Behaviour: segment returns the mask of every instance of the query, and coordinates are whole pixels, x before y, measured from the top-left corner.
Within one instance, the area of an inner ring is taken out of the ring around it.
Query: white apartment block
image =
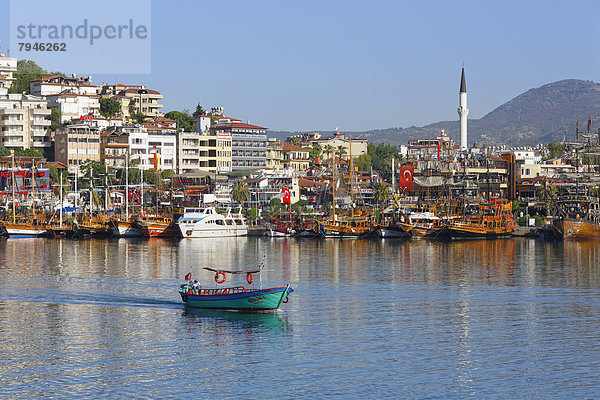
[[[69,122],[73,120],[77,120],[84,116],[92,115],[98,117],[100,108],[99,101],[99,95],[97,95],[97,87],[93,85],[91,76],[77,78],[75,74],[70,78],[59,75],[49,76],[30,82],[30,94],[42,96],[47,98],[49,108],[57,108],[61,115],[60,122],[62,123]]]
[[[89,116],[100,117],[100,112],[99,96],[95,95],[81,95],[73,93],[66,93],[64,92],[59,94],[52,94],[46,96],[49,108],[56,108],[60,113],[60,123],[70,122],[74,120],[78,120],[84,116]]]
[[[8,89],[11,87],[12,83],[15,79],[13,75],[17,70],[17,59],[15,58],[6,57],[1,51],[0,53],[0,95],[4,95],[8,94]]]
[[[130,159],[138,164],[139,168],[144,170],[154,168],[154,153],[160,154],[160,168],[163,170],[167,169],[177,171],[177,134],[172,132],[156,131],[148,132],[147,128],[139,125],[126,124],[122,127],[123,131],[127,131],[129,135],[129,139]]]
[[[178,167],[177,173],[180,174],[198,171],[199,169],[199,154],[200,132],[181,132],[177,133],[178,143],[177,147],[178,153],[177,163]]]
[[[25,149],[30,148],[43,152],[48,150],[52,147],[49,115],[51,112],[47,107],[46,101],[40,97],[29,95],[15,94],[0,95],[0,146],[11,148],[21,148]]]

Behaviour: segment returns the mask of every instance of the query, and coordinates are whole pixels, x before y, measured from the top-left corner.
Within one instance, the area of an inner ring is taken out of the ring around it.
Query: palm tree
[[[322,147],[318,142],[314,142],[312,145],[312,148],[310,152],[311,158],[314,160],[312,161],[316,163],[316,160],[321,156],[323,152],[323,148]]]
[[[241,180],[239,180],[233,184],[231,191],[231,195],[235,202],[242,206],[245,201],[247,200],[250,195],[250,192],[247,183]]]
[[[340,158],[341,159],[343,159],[343,156],[347,154],[347,150],[345,146],[341,145],[339,145],[336,150],[336,152]]]
[[[374,188],[373,191],[373,199],[377,202],[382,204],[382,205],[390,198],[391,194],[391,190],[389,186],[383,182],[382,183],[381,181],[376,183]]]
[[[334,147],[332,145],[328,144],[323,149],[324,154],[331,155],[334,153]]]

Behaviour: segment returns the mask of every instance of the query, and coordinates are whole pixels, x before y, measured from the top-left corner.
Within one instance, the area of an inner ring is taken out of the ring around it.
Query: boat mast
[[[60,177],[60,189],[59,187],[60,195],[60,202],[61,206],[59,216],[60,214],[60,219],[59,226],[62,230],[63,224],[63,190],[62,188],[63,184],[62,175],[62,171],[59,171]]]
[[[125,197],[126,216],[126,220],[130,219],[129,218],[129,205],[128,201],[129,189],[128,168],[129,151],[127,149],[126,160],[126,164],[125,168],[126,174]]]
[[[334,222],[336,218],[335,209],[335,150],[336,149],[332,150],[332,197],[333,201],[332,205],[333,211],[333,220]]]
[[[93,174],[92,176],[93,169],[91,165],[90,166],[90,182],[89,195],[90,201],[89,206],[90,204],[90,209],[89,214],[90,220],[92,219],[93,209],[93,203],[92,199],[93,189]]]
[[[33,159],[32,161],[31,173],[32,177],[32,213],[34,219],[35,217],[35,162]]]
[[[109,201],[108,203],[109,197],[108,178],[108,165],[105,165],[105,213],[109,212],[108,211],[108,209]]]
[[[350,184],[351,192],[351,215],[353,218],[354,214],[354,181],[353,183],[354,177],[353,173],[354,171],[352,153],[352,138],[350,135],[349,143],[349,147],[350,167],[350,176],[351,186]]]
[[[79,166],[77,166],[74,173],[75,177],[75,188],[74,186],[75,192],[75,203],[74,203],[76,210],[78,207],[78,199],[79,195],[78,190],[78,178]]]
[[[13,219],[13,224],[17,223],[16,222],[16,216],[15,195],[15,177],[14,173],[15,167],[15,161],[14,150],[11,150],[12,166],[11,172],[12,174],[12,199]]]

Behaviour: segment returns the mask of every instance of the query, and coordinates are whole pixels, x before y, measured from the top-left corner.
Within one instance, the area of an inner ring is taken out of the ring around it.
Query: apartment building
[[[11,148],[22,148],[26,149],[31,148],[46,153],[51,149],[52,145],[49,116],[51,112],[47,107],[46,101],[42,98],[37,96],[18,94],[6,94],[0,96],[0,146]]]
[[[311,139],[306,143],[310,146],[317,142],[323,149],[326,145],[331,145],[335,151],[341,146],[345,149],[346,155],[352,155],[354,158],[367,153],[368,139],[352,138],[346,137],[343,132],[335,132],[334,136],[330,138]],[[323,153],[323,156],[331,158],[332,154]]]
[[[162,117],[164,114],[159,110],[164,106],[158,102],[164,96],[157,91],[146,88],[144,85],[104,84],[98,90],[99,96],[121,96],[118,100],[122,102],[122,109],[127,108],[126,114],[129,115],[129,106],[134,113],[141,113],[148,117]]]
[[[127,128],[119,127],[113,127],[101,133],[100,138],[101,139],[100,146],[101,162],[110,167],[121,169],[127,167],[127,158],[129,151],[129,133]]]
[[[4,95],[8,94],[8,89],[11,87],[12,83],[15,79],[13,75],[17,70],[17,58],[6,57],[6,55],[0,51],[0,95]]]
[[[55,160],[69,166],[77,166],[83,164],[89,160],[101,162],[100,143],[100,130],[94,123],[86,122],[69,125],[58,128],[55,137]]]
[[[54,75],[35,80],[30,83],[30,93],[34,95],[41,96],[47,99],[48,107],[57,109],[60,113],[60,122],[63,123],[79,119],[84,116],[100,116],[99,112],[100,108],[99,101],[99,97],[96,93],[97,87],[93,85],[91,76],[77,78],[74,73],[71,77],[65,77],[61,75]]]

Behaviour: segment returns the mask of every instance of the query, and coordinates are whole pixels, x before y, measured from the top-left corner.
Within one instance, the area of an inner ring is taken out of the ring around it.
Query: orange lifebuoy
[[[218,271],[215,275],[215,279],[216,283],[221,284],[225,282],[226,278],[226,276],[224,272],[222,271]],[[222,278],[219,278],[220,275],[222,275]]]
[[[246,277],[248,284],[252,284],[253,282],[253,277],[252,273],[248,272]]]

